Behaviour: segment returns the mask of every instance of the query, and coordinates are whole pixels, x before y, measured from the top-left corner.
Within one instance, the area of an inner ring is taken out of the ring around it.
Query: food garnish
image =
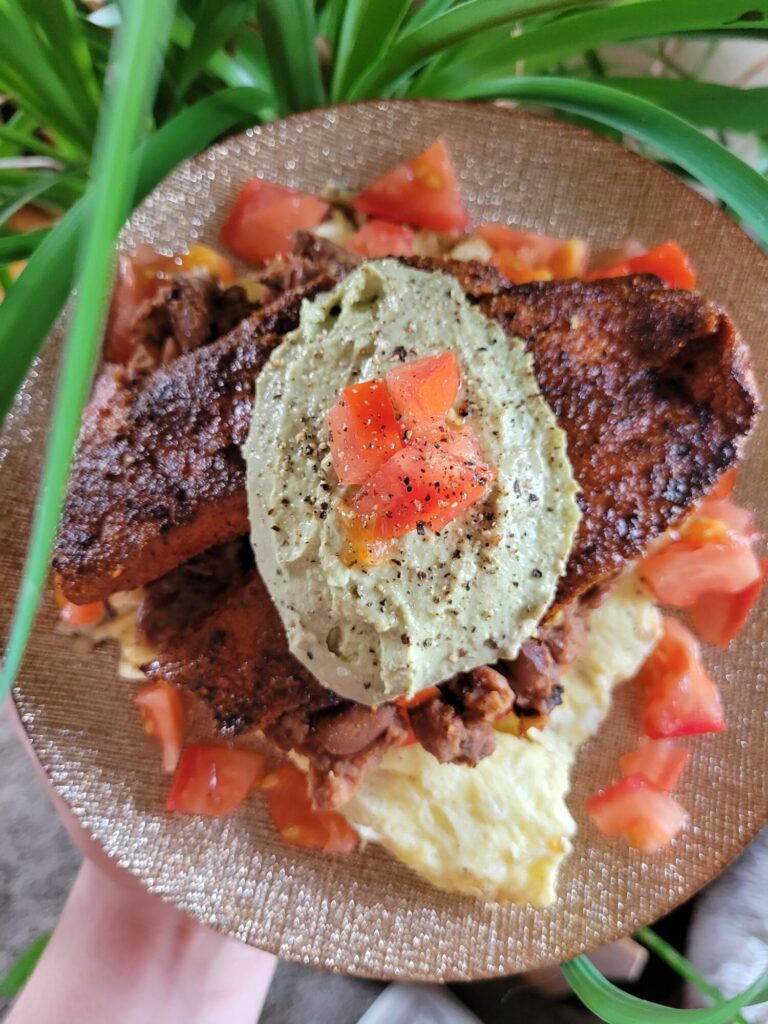
[[[184,742],[185,732],[185,710],[181,690],[165,682],[145,684],[133,698],[140,711],[144,731],[162,745],[162,767],[164,772],[172,773],[176,769]]]
[[[383,175],[362,190],[355,201],[356,208],[372,217],[439,231],[465,231],[469,225],[469,217],[460,194],[457,178],[445,140],[439,139],[417,156]]]
[[[265,771],[266,760],[263,754],[251,750],[231,748],[207,744],[193,744],[185,749],[178,765],[166,806],[169,811],[216,817],[224,816],[240,806],[246,798],[262,781]]]
[[[329,208],[328,203],[313,196],[302,193],[254,177],[247,182],[240,193],[233,209],[221,228],[220,237],[223,244],[243,260],[257,264],[265,262],[277,254],[290,252],[293,233],[298,230],[314,228],[322,221]]]
[[[388,256],[397,257],[405,257],[413,255],[414,233],[407,225],[372,219],[365,224],[350,238],[346,244],[349,249],[361,256],[368,258],[379,258]]]
[[[335,811],[314,809],[308,794],[306,776],[293,764],[285,763],[264,777],[260,787],[265,794],[272,822],[283,839],[290,844],[302,847],[323,849],[326,853],[348,854],[357,847],[359,840],[357,832],[342,815]]]
[[[646,737],[642,739],[639,748],[620,757],[618,763],[623,776],[627,777],[634,774],[640,774],[654,787],[665,792],[671,792],[677,784],[691,752],[689,747],[680,746],[673,739],[651,739]]]
[[[688,821],[687,812],[671,795],[654,788],[642,774],[633,774],[598,792],[587,802],[586,809],[603,835],[610,838],[622,834],[633,847],[648,852],[654,852],[665,846],[684,828]]]
[[[359,558],[368,559],[382,557],[377,543],[401,537],[413,530],[440,530],[486,495],[496,474],[481,457],[477,438],[469,426],[450,427],[446,419],[462,384],[456,355],[448,351],[400,365],[388,372],[385,380],[374,380],[347,387],[327,416],[333,465],[341,483],[362,485],[347,501],[348,531]]]
[[[627,259],[610,267],[587,273],[587,280],[592,280],[636,274],[652,274],[660,278],[671,288],[694,289],[697,283],[696,273],[688,256],[679,244],[673,241],[668,241],[659,246],[639,255]]]

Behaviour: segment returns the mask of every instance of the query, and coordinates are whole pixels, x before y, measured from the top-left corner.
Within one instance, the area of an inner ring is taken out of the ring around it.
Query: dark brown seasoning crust
[[[273,348],[297,324],[302,301],[332,287],[335,280],[323,275],[298,291],[290,291],[242,323],[222,339],[184,355],[144,377],[134,377],[126,368],[110,364],[103,369],[84,419],[53,561],[67,599],[82,603],[103,599],[117,591],[135,588],[162,575],[210,547],[248,533],[245,473],[240,447],[248,433],[256,376]]]
[[[537,381],[568,440],[568,454],[581,490],[582,521],[552,610],[562,607],[589,589],[613,577],[620,568],[643,552],[651,540],[676,523],[738,458],[760,408],[746,350],[725,310],[692,292],[667,289],[654,277],[637,276],[589,283],[570,281],[525,285],[479,301],[479,309],[499,322],[506,332],[526,340],[533,355]]]

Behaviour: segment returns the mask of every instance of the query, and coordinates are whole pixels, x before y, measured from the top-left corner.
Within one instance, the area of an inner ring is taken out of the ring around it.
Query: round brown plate
[[[132,700],[133,685],[116,679],[113,647],[86,654],[55,631],[55,610],[49,601],[41,617],[14,697],[27,732],[53,784],[105,850],[155,892],[209,925],[289,959],[354,974],[403,979],[467,979],[507,974],[573,957],[654,920],[701,887],[740,851],[765,821],[768,792],[768,698],[765,600],[731,651],[708,651],[708,660],[725,693],[730,728],[722,735],[694,740],[695,753],[680,792],[693,824],[673,850],[645,857],[619,842],[604,841],[582,820],[585,795],[613,776],[617,755],[633,746],[638,712],[629,686],[620,693],[608,722],[579,757],[570,807],[581,825],[576,847],[561,876],[560,899],[546,911],[481,903],[439,892],[375,847],[342,860],[287,847],[279,842],[257,798],[226,820],[167,815],[162,808],[168,784],[144,738]],[[651,245],[675,237],[694,255],[703,292],[727,305],[752,349],[758,380],[767,377],[768,260],[729,218],[664,170],[587,131],[499,107],[425,102],[383,102],[313,112],[249,131],[184,164],[144,203],[125,229],[124,242],[179,250],[196,238],[216,244],[219,226],[244,180],[255,174],[311,192],[333,182],[355,189],[441,135],[446,137],[474,220],[498,219],[540,231],[587,238],[598,250],[632,235]],[[46,431],[57,350],[56,336],[33,371],[0,442],[0,629],[6,628],[20,573]],[[768,422],[766,417],[751,443],[738,497],[761,511],[768,486]]]

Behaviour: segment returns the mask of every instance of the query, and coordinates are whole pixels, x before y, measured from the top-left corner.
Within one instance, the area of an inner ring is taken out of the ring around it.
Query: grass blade
[[[768,998],[768,971],[739,995],[715,1007],[693,1010],[675,1009],[661,1006],[625,993],[606,979],[586,957],[580,957],[563,965],[561,969],[570,986],[583,1003],[606,1024],[730,1024],[735,1014],[745,1007],[764,1001]]]
[[[768,181],[724,147],[681,118],[648,101],[602,84],[563,77],[510,77],[479,85],[470,98],[506,97],[550,106],[593,119],[639,139],[668,155],[681,167],[720,196],[742,218],[753,227],[764,241],[768,241]]]
[[[426,0],[423,4],[413,12],[408,21],[408,26],[412,29],[417,28],[438,15],[443,13],[449,9],[453,4],[455,0]]]
[[[328,42],[332,52],[336,52],[339,32],[347,0],[328,0],[318,17],[318,34]]]
[[[12,998],[17,996],[28,980],[35,968],[51,937],[51,933],[47,932],[34,941],[28,948],[21,953],[11,965],[7,972],[0,980],[0,998]]]
[[[563,10],[587,4],[595,0],[497,0],[467,0],[459,5],[415,27],[407,27],[392,46],[387,54],[358,78],[344,98],[350,101],[386,95],[401,82],[404,76],[416,70],[435,54],[484,30],[502,26],[510,27],[524,17],[548,11]]]
[[[334,57],[331,97],[332,102],[338,102],[343,99],[351,84],[388,49],[411,5],[411,0],[347,0]]]
[[[63,179],[66,175],[55,173],[44,173],[37,175],[24,174],[24,182],[21,187],[14,190],[9,198],[0,202],[0,227],[7,223],[11,216],[28,203],[38,199]],[[0,174],[0,186],[2,182],[2,174]]]
[[[161,67],[161,56],[169,36],[175,0],[134,0],[125,9],[123,22],[115,37],[111,75],[97,138],[90,202],[79,249],[80,284],[63,353],[60,378],[56,394],[42,478],[25,568],[0,682],[0,695],[10,687],[19,670],[49,570],[50,555],[65,494],[70,462],[95,362],[111,284],[113,243],[134,195],[136,167],[130,160],[132,150],[146,127]]]
[[[743,0],[644,0],[638,2],[569,15],[539,26],[531,27],[514,37],[496,32],[477,33],[470,40],[442,55],[420,75],[408,93],[414,97],[440,96],[444,98],[460,98],[465,90],[486,80],[514,73],[518,61],[536,61],[550,70],[554,63],[599,47],[648,37],[708,30],[726,33],[736,31],[744,11]],[[757,15],[768,21],[768,1],[758,0],[751,6]]]
[[[709,998],[717,1005],[723,1004],[725,999],[721,992],[714,986],[710,985],[693,964],[650,928],[639,928],[634,937],[666,964],[674,970],[685,980],[696,986],[701,993]],[[733,1018],[734,1024],[748,1024],[742,1014],[736,1014]]]
[[[274,84],[274,93],[280,104],[280,112],[284,113],[319,107],[326,102],[318,56],[315,47],[315,19],[311,0],[256,0],[257,15]]]
[[[26,232],[10,232],[6,234],[0,234],[0,265],[6,265],[15,261],[27,259],[37,248],[48,234],[50,229],[43,228]]]
[[[23,272],[0,304],[0,363],[4,371],[0,375],[0,424],[5,417],[41,345],[66,301],[73,283],[73,270],[80,228],[91,207],[92,195],[88,194],[67,212],[63,218],[49,231]],[[264,100],[261,91],[243,88],[221,90],[186,109],[159,129],[138,150],[132,160],[138,178],[133,203],[138,203],[182,161],[210,145],[217,137],[233,128],[253,123],[256,118],[254,112]]]
[[[690,79],[630,77],[611,77],[601,79],[606,84],[659,104],[688,121],[701,127],[750,133],[768,134],[768,87],[743,89]]]
[[[63,162],[67,162],[60,150],[40,140],[33,131],[18,131],[12,123],[0,125],[0,141],[6,142],[21,152],[28,151]]]

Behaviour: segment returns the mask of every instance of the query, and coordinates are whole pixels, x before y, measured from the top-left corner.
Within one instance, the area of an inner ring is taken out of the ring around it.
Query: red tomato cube
[[[340,813],[329,810],[316,810],[312,805],[308,794],[306,778],[296,766],[286,762],[264,778],[262,784],[273,824],[283,839],[292,845],[322,849],[326,852],[345,854],[353,851],[359,842],[358,833]]]
[[[727,530],[722,539],[709,543],[698,543],[684,538],[672,542],[644,559],[640,565],[640,575],[651,587],[661,604],[684,609],[694,605],[706,594],[734,594],[742,591],[760,578],[760,566],[748,540]]]
[[[447,351],[440,354],[419,359],[394,368],[386,376],[386,385],[394,408],[403,418],[409,428],[417,433],[422,425],[429,427],[438,419],[443,417],[452,406],[461,385],[461,378],[457,360],[453,352]]]
[[[652,274],[658,277],[671,288],[692,289],[696,287],[697,281],[696,274],[688,256],[679,244],[673,241],[669,241],[657,247],[639,255],[629,258],[618,264],[591,272],[587,277],[591,280],[636,274]]]
[[[636,774],[641,775],[656,788],[665,792],[673,790],[678,781],[690,754],[690,748],[680,746],[670,739],[651,739],[645,738],[638,749],[619,757],[619,767],[624,777]]]
[[[708,674],[701,660],[699,646],[692,634],[677,620],[665,616],[663,636],[641,669],[637,679],[646,688],[647,700],[643,720],[645,733],[652,738],[668,738],[722,731],[725,727],[724,715],[721,697],[717,686]]]
[[[185,712],[182,694],[177,688],[166,682],[149,683],[142,687],[134,698],[140,712],[145,732],[161,744],[163,772],[171,773],[176,769],[183,745],[185,729]]]
[[[463,460],[428,442],[406,445],[365,482],[351,504],[352,512],[364,521],[369,520],[376,538],[383,540],[399,537],[426,524],[439,531],[488,492],[494,476],[489,467]]]
[[[166,807],[170,811],[215,817],[224,816],[240,806],[263,777],[265,768],[265,757],[256,751],[203,744],[195,744],[186,748],[176,771]]]
[[[407,226],[374,219],[370,221],[358,230],[346,244],[349,249],[363,257],[372,258],[391,256],[396,257],[405,257],[413,255],[413,231]]]
[[[399,223],[404,223],[440,231],[465,231],[469,224],[469,218],[459,191],[457,179],[445,141],[440,139],[412,160],[381,176],[363,190],[356,199],[355,206],[369,216]]]
[[[759,578],[741,591],[731,594],[708,594],[699,599],[689,610],[694,627],[702,641],[726,648],[739,633],[760,596],[768,569],[768,559],[760,559],[761,574]]]
[[[633,774],[599,792],[587,802],[586,809],[601,832],[609,838],[623,833],[632,846],[650,852],[657,850],[669,843],[687,823],[688,816],[684,808],[672,797],[653,788],[642,775]]]
[[[327,415],[332,462],[340,482],[344,484],[358,484],[364,481],[402,447],[402,429],[398,423],[387,388],[383,380],[373,380],[345,388],[340,397]]]
[[[253,177],[244,186],[231,213],[222,226],[220,233],[221,241],[233,252],[245,261],[256,264],[267,262],[278,254],[290,253],[292,235],[297,230],[314,228],[323,220],[329,204],[315,197],[291,190]]]

